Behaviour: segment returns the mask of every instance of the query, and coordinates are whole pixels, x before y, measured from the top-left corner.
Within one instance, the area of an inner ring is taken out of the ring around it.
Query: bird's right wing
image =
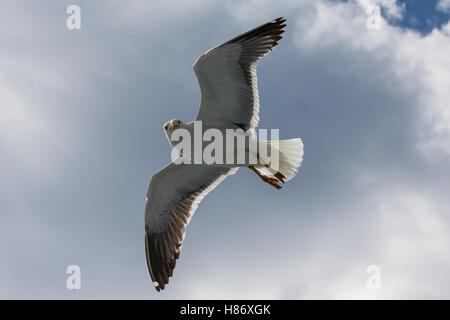
[[[278,18],[232,39],[225,43],[209,50],[197,59],[193,67],[201,89],[201,104],[196,120],[207,122],[209,126],[220,128],[241,129],[245,130],[256,127],[259,122],[259,99],[257,83],[256,66],[258,61],[272,50],[281,38],[286,19]]]
[[[153,175],[147,193],[147,201],[145,211],[145,243],[147,263],[151,278],[157,290],[163,289],[171,277],[183,243],[186,227],[201,200],[222,181],[228,176],[236,172],[238,168],[231,168],[203,165],[196,165],[176,164],[172,163]]]

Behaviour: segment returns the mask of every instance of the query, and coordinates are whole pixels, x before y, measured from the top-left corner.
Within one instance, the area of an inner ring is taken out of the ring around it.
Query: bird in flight
[[[278,183],[284,183],[295,176],[303,158],[303,144],[300,138],[277,141],[279,158],[276,169],[267,163],[232,165],[189,164],[172,162],[152,176],[148,190],[145,211],[145,245],[147,264],[152,281],[157,291],[164,289],[173,273],[185,236],[186,228],[200,201],[223,180],[237,171],[239,167],[248,167],[263,181],[278,189],[282,187]],[[208,128],[254,130],[259,124],[259,100],[257,84],[256,66],[259,60],[273,49],[281,38],[286,19],[277,18],[209,50],[198,58],[193,67],[201,89],[201,102],[196,121],[202,121],[203,125]],[[179,120],[172,120],[165,123],[163,128],[172,146],[172,133],[181,127],[192,132],[193,122],[185,123]]]

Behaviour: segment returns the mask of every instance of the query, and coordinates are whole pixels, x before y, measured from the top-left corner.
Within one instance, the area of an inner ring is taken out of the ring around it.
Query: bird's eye
[[[180,120],[179,121],[178,119],[177,124],[180,124]]]
[[[164,128],[166,131],[168,129],[168,125],[165,125]]]

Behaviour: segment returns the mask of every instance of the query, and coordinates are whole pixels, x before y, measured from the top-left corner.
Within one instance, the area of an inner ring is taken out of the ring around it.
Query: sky
[[[385,299],[450,298],[450,212],[447,204],[450,175],[450,1],[397,0],[310,0],[180,1],[21,1],[3,0],[0,15],[0,243],[0,299]],[[241,169],[223,182],[203,200],[189,225],[179,261],[167,289],[157,294],[147,271],[144,248],[144,201],[150,176],[170,161],[170,147],[161,126],[173,117],[187,122],[195,119],[201,96],[191,65],[203,52],[237,35],[279,16],[287,18],[286,34],[274,51],[259,62],[258,73],[261,110],[260,128],[280,130],[280,139],[302,137],[305,148],[304,161],[297,176],[278,191],[260,181],[250,170]],[[66,8],[73,3],[81,8],[81,30],[68,30]],[[81,270],[81,289],[68,290],[66,267],[77,264]],[[369,5],[381,6],[379,28],[368,28]],[[380,285],[377,291],[367,286],[369,266],[378,266]]]

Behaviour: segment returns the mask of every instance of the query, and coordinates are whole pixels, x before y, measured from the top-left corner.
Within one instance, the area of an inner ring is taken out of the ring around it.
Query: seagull
[[[243,166],[247,167],[255,173],[261,180],[277,189],[281,188],[280,183],[285,183],[294,177],[303,160],[303,144],[300,138],[277,141],[279,153],[279,164],[275,169],[268,163],[252,165],[214,165],[177,163],[173,161],[152,176],[147,193],[147,200],[145,210],[145,246],[147,265],[154,286],[158,292],[164,289],[173,273],[185,236],[186,228],[201,200],[222,181]],[[202,121],[203,125],[208,128],[254,130],[259,124],[259,101],[256,70],[258,61],[275,47],[282,36],[285,19],[280,17],[253,29],[207,51],[197,59],[193,66],[201,91],[201,104],[195,121]],[[171,135],[179,128],[192,130],[193,122],[186,123],[176,119],[163,124],[164,132],[172,145]]]

